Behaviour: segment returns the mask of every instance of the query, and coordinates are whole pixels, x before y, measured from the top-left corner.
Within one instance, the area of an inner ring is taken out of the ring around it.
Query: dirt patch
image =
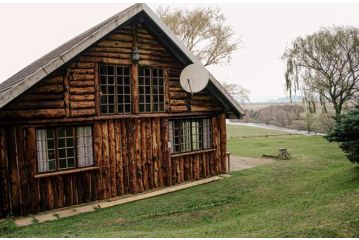
[[[275,162],[275,160],[271,158],[262,158],[264,157],[258,158],[243,157],[241,156],[231,155],[230,168],[231,171],[236,171],[251,168],[256,166],[261,165],[267,164]]]

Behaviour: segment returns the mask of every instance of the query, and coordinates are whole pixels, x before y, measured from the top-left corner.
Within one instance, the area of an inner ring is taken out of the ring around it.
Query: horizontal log
[[[185,106],[186,106],[186,102],[188,101],[184,100],[170,100],[170,105],[175,106],[182,106],[180,105]]]
[[[73,101],[88,101],[95,100],[95,95],[93,94],[89,94],[91,95],[70,95],[70,100]]]
[[[139,49],[144,50],[148,50],[163,52],[167,52],[167,51],[164,47],[158,46],[154,46],[151,44],[139,43],[138,46]]]
[[[184,92],[184,90],[181,86],[177,87],[170,86],[169,90],[171,91],[169,92]]]
[[[70,64],[70,68],[74,68],[89,69],[89,68],[93,69],[95,65],[94,63],[80,62],[77,62]]]
[[[173,99],[171,98],[176,99],[182,99],[187,98],[187,93],[185,92],[170,92],[170,98]]]
[[[187,111],[187,107],[185,106],[170,106],[170,112],[185,112]]]
[[[103,40],[99,42],[95,45],[98,47],[113,47],[124,48],[128,48],[132,49],[132,43],[129,43],[118,41]]]
[[[95,115],[95,109],[72,109],[71,112],[71,117],[78,117],[87,116],[91,116]]]
[[[95,102],[93,101],[88,101],[78,102],[72,101],[70,104],[72,109],[79,109],[94,108],[95,106]]]
[[[93,80],[95,79],[95,75],[93,74],[72,74],[71,78],[69,79],[72,80],[76,80],[74,81],[81,80],[79,81],[88,80]]]
[[[116,33],[112,34],[108,37],[105,39],[109,40],[113,40],[127,42],[132,42],[133,40],[132,35],[128,34],[119,33]]]
[[[177,80],[179,81],[174,81],[172,80],[171,82],[171,78],[169,82],[169,87],[175,87],[179,88],[177,87],[181,88],[181,84],[180,83],[178,78]]]
[[[128,59],[117,59],[113,58],[99,57],[94,57],[84,56],[79,58],[82,59],[80,60],[87,62],[93,62],[109,64],[127,65],[131,65],[132,63],[132,61]]]
[[[55,94],[62,93],[64,92],[64,88],[62,84],[57,84],[59,85],[54,85],[42,86],[35,88],[33,88],[31,92],[34,93],[46,93]]]
[[[164,63],[160,61],[148,60],[141,60],[140,58],[139,65],[146,66],[156,67],[163,68],[169,68],[171,67],[176,68],[180,66],[179,64],[175,63]]]
[[[30,110],[43,109],[56,109],[63,108],[64,106],[64,101],[62,100],[59,100],[55,101],[28,101],[20,103],[10,103],[10,104],[6,106],[6,109],[26,110],[26,109]]]
[[[60,118],[65,116],[65,110],[63,109],[43,109],[41,110],[35,110],[31,111],[25,110],[17,110],[1,111],[0,113],[0,117],[3,118],[13,119],[18,118]]]
[[[195,94],[191,96],[191,100],[198,101],[211,101],[213,100],[211,96],[205,95],[197,95]]]
[[[86,53],[85,56],[96,57],[105,57],[114,58],[127,59],[131,59],[132,55],[130,53],[128,54],[117,53],[101,52],[88,52],[90,53]]]
[[[91,47],[86,53],[102,52],[107,53],[119,53],[128,54],[132,54],[132,49],[123,48],[111,47]]]
[[[83,81],[70,81],[69,83],[70,87],[88,87],[93,86],[93,87],[95,86],[95,82],[93,79],[92,81],[90,80],[85,81],[87,80]]]
[[[70,89],[70,93],[73,94],[90,94],[95,92],[95,88],[93,87],[71,87]]]
[[[57,76],[59,77],[55,77],[47,79],[44,81],[44,84],[48,84],[52,85],[53,84],[63,84],[63,77],[61,76]]]
[[[14,99],[14,103],[19,103],[27,101],[39,101],[50,100],[54,100],[52,101],[63,99],[63,94],[26,94],[28,95],[24,95],[15,100]]]
[[[204,107],[191,105],[191,112],[203,112],[216,111],[220,111],[221,109],[221,107]]]
[[[84,74],[94,74],[94,69],[92,68],[86,68],[82,69],[80,68],[76,68],[74,69],[70,69],[71,71],[71,73]]]

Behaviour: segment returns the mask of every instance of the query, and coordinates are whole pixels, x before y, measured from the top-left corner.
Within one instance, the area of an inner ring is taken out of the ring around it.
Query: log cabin
[[[242,109],[210,73],[208,86],[200,93],[190,94],[182,89],[179,80],[180,73],[185,66],[199,62],[166,25],[144,4],[135,4],[74,38],[32,63],[0,85],[0,217],[21,216],[48,210],[143,192],[221,174],[227,172],[226,149],[226,118],[241,118]]]

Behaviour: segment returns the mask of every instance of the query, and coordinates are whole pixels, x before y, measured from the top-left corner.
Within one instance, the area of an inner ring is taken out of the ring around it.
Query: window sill
[[[188,152],[180,153],[171,154],[171,158],[176,157],[190,155],[201,153],[212,152],[216,150],[215,148],[211,148],[209,149],[200,150],[192,151]]]
[[[69,170],[55,171],[56,172],[43,173],[37,174],[33,177],[35,178],[39,178],[55,176],[67,174],[76,173],[86,171],[96,170],[100,168],[95,166],[91,166],[90,167],[86,167],[78,168]]]

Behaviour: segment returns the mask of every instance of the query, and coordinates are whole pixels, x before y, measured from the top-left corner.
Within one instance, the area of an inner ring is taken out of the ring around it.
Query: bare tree
[[[337,115],[341,114],[344,104],[349,101],[358,96],[359,86],[359,29],[354,27],[332,27],[330,28],[322,28],[317,32],[311,35],[304,37],[299,37],[292,43],[291,47],[286,49],[283,58],[287,63],[287,67],[285,75],[287,90],[291,93],[298,90],[303,91],[305,99],[308,103],[311,111],[315,111],[315,103],[319,101],[324,110],[326,111],[326,104],[331,103]]]
[[[249,96],[250,92],[249,90],[244,88],[238,84],[234,83],[232,83],[222,82],[221,84],[226,91],[240,103],[244,104],[242,103],[250,102]]]
[[[240,43],[239,39],[234,39],[235,34],[231,26],[226,24],[226,19],[219,9],[203,8],[198,7],[192,10],[184,9],[174,9],[172,10],[168,7],[164,8],[160,7],[157,11],[158,16],[163,20],[198,59],[200,59],[205,66],[225,63],[229,63],[231,59],[231,54],[238,48]]]

